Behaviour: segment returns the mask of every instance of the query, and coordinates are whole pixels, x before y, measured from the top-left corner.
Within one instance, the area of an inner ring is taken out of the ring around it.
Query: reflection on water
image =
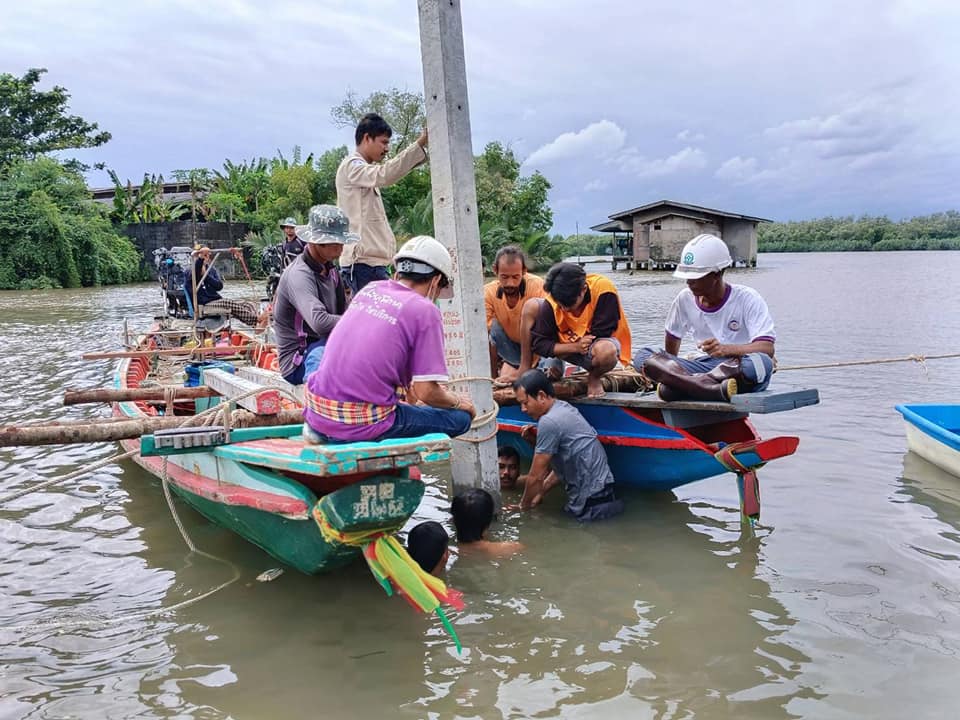
[[[109,717],[532,717],[749,718],[950,717],[960,697],[949,678],[960,655],[960,482],[907,453],[895,404],[956,398],[956,360],[921,367],[906,364],[777,374],[776,385],[817,385],[824,401],[818,407],[752,419],[762,435],[799,434],[800,451],[761,470],[764,512],[755,537],[741,533],[733,476],[709,479],[661,497],[628,492],[628,513],[603,525],[579,526],[562,515],[559,494],[531,515],[508,514],[495,526],[497,537],[524,542],[524,552],[503,561],[465,553],[450,564],[449,581],[466,593],[467,609],[453,615],[466,652],[458,658],[436,619],[417,616],[402,601],[385,598],[362,563],[330,577],[308,578],[289,570],[268,584],[254,578],[277,562],[179,504],[180,517],[195,543],[221,560],[188,555],[156,480],[132,463],[109,466],[80,479],[3,502],[4,496],[117,453],[115,445],[0,449],[0,718]],[[731,274],[763,292],[777,320],[781,365],[949,351],[960,333],[960,314],[941,312],[959,301],[960,252],[763,256],[760,268]],[[110,378],[110,363],[79,361],[82,351],[116,348],[125,317],[144,323],[157,298],[153,285],[120,288],[0,294],[0,337],[6,350],[0,375],[0,414],[4,422],[101,415],[103,407],[60,405],[63,387],[104,385]],[[615,275],[637,341],[658,342],[666,309],[680,285],[666,274]],[[448,468],[432,468],[425,501],[415,517],[448,523]],[[240,580],[197,604],[182,606],[237,574]],[[926,271],[933,262],[944,270],[934,278]]]

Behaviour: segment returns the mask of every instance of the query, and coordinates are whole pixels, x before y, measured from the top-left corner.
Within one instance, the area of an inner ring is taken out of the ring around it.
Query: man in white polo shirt
[[[633,360],[634,367],[659,384],[658,392],[663,400],[690,399],[728,400],[735,393],[759,391],[768,387],[774,367],[775,326],[766,303],[757,291],[749,287],[725,282],[724,269],[732,265],[729,249],[721,239],[713,235],[701,234],[686,244],[674,275],[687,281],[687,286],[675,299],[669,311],[665,326],[664,348],[643,348]],[[702,354],[693,358],[677,357],[684,336],[692,336]]]

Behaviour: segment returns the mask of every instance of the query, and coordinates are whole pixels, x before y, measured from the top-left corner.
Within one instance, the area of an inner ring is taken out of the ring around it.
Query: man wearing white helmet
[[[448,381],[440,310],[434,303],[437,298],[452,296],[452,261],[445,247],[433,238],[421,235],[406,242],[394,256],[395,279],[368,283],[353,299],[331,334],[318,370],[306,380],[305,435],[309,441],[360,441],[417,436],[439,431],[452,437],[466,433],[476,412],[469,396],[448,391],[441,383]],[[405,402],[398,396],[398,387],[406,390]]]
[[[746,286],[725,282],[724,270],[733,264],[729,250],[721,238],[708,234],[700,234],[685,245],[674,276],[686,280],[687,286],[675,299],[669,311],[665,326],[664,351],[644,347],[633,360],[636,368],[658,383],[660,396],[666,400],[685,398],[727,400],[735,393],[764,390],[768,385],[774,368],[775,326],[766,303],[757,291]],[[677,357],[684,336],[692,336],[702,354],[692,359]]]

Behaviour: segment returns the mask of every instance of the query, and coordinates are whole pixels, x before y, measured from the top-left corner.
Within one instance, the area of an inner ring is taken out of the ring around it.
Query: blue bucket
[[[236,368],[230,363],[225,361],[213,360],[190,363],[186,367],[186,376],[185,387],[196,387],[201,385],[201,372],[205,369],[220,369],[235,375]]]

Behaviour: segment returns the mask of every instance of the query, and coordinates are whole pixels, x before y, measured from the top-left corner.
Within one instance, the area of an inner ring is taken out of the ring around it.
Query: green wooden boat
[[[285,564],[312,575],[342,567],[361,555],[361,547],[336,536],[367,536],[398,531],[418,507],[424,492],[418,466],[450,459],[450,439],[443,433],[408,439],[323,445],[308,444],[302,437],[302,424],[228,430],[222,427],[178,427],[123,442],[125,449],[140,451],[133,458],[140,465],[169,484],[170,490],[213,522],[246,538]],[[164,381],[154,358],[137,357],[121,360],[114,375],[115,388],[134,388],[147,385],[147,380]],[[155,403],[130,401],[114,403],[114,415],[136,418],[162,413]],[[200,410],[209,400],[176,401],[175,415],[191,416]],[[322,533],[320,519],[327,526]]]

